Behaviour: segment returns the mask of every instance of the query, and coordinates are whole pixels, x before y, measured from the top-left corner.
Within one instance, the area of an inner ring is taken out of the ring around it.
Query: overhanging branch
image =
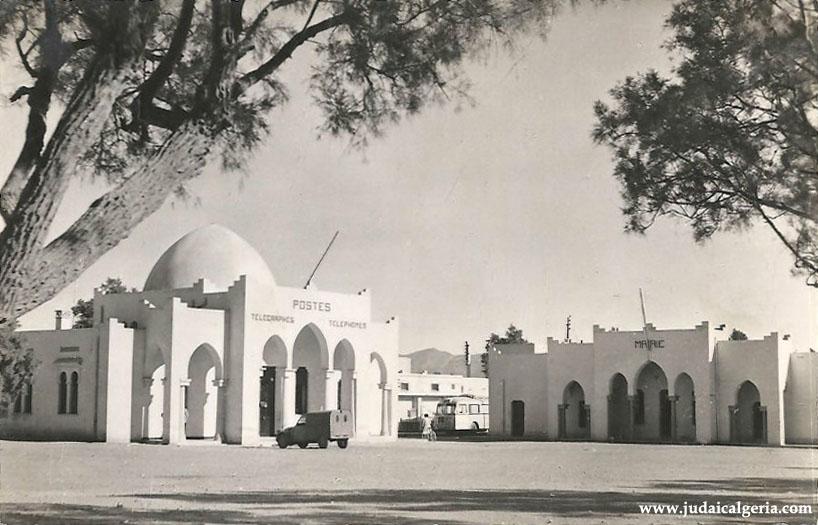
[[[235,99],[257,82],[276,71],[283,63],[291,57],[295,50],[308,40],[323,32],[352,22],[353,16],[351,12],[345,11],[308,27],[297,33],[288,41],[268,60],[256,69],[245,74],[233,84],[232,95]]]

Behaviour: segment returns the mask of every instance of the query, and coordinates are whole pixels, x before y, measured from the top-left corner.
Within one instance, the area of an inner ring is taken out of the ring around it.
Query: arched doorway
[[[348,340],[344,339],[336,345],[333,355],[333,370],[340,372],[340,376],[337,380],[337,394],[336,396],[337,404],[335,408],[354,411],[354,391],[353,378],[355,366],[355,355],[352,346]]]
[[[188,367],[188,382],[185,392],[184,404],[185,410],[185,437],[189,439],[214,438],[217,434],[218,402],[218,382],[221,378],[221,366],[219,356],[209,344],[202,344],[192,353]]]
[[[162,440],[164,435],[164,415],[165,411],[164,402],[165,380],[166,368],[164,363],[160,362],[153,370],[146,375],[144,379],[145,391],[145,402],[143,407],[142,430],[142,435],[144,439],[153,441],[158,440]]]
[[[326,372],[328,368],[328,353],[326,341],[318,327],[311,323],[300,330],[293,346],[293,366],[296,370],[296,385],[295,400],[296,414],[323,410],[330,407],[325,407]]]
[[[695,390],[692,378],[687,373],[682,373],[675,379],[674,388],[676,408],[675,420],[676,430],[676,440],[682,442],[694,442],[696,438]]]
[[[636,386],[636,395],[634,405],[634,435],[637,440],[646,441],[665,441],[670,439],[670,406],[667,389],[668,385],[665,373],[655,362],[651,361],[644,365],[637,377]]]
[[[730,407],[731,421],[731,441],[735,443],[766,443],[767,437],[766,406],[761,405],[760,394],[755,384],[749,380],[742,383],[737,392],[736,404]]]
[[[608,407],[608,436],[610,440],[622,442],[630,439],[630,431],[632,422],[629,408],[628,393],[628,383],[626,378],[621,373],[617,373],[612,376],[609,384]]]
[[[561,438],[572,439],[584,439],[589,437],[589,412],[585,402],[584,388],[576,381],[571,381],[565,388],[563,392],[563,403],[558,407],[559,413],[559,434]]]
[[[376,409],[373,414],[373,423],[379,420],[379,425],[371,428],[379,428],[377,435],[386,436],[390,435],[391,431],[390,427],[391,417],[391,391],[388,386],[388,381],[386,365],[382,357],[377,351],[370,354],[370,366],[373,372],[371,375],[377,382],[375,386],[380,395],[378,401],[373,400],[372,406]]]
[[[286,347],[282,339],[277,336],[273,336],[265,344],[262,356],[262,363],[259,380],[259,436],[274,436],[277,430],[281,429],[283,422],[283,373],[287,365],[287,356]]]

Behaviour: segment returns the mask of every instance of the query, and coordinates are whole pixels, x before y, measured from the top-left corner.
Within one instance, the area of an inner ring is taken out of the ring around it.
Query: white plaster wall
[[[8,418],[0,419],[0,437],[19,439],[48,440],[70,440],[91,441],[99,439],[99,430],[95,428],[97,400],[97,330],[92,328],[53,331],[20,331],[25,347],[33,349],[36,366],[32,379],[32,414],[13,414],[10,406]],[[59,373],[66,371],[69,379],[72,371],[79,372],[78,414],[58,414],[58,387]],[[61,347],[78,347],[78,352],[60,352]]]
[[[782,445],[784,441],[783,422],[783,383],[780,376],[781,360],[788,357],[779,353],[779,337],[776,332],[759,340],[729,341],[718,341],[714,358],[717,369],[717,412],[718,442],[730,442],[730,425],[729,406],[736,404],[738,390],[743,381],[750,380],[758,387],[762,405],[767,407],[768,444]]]
[[[548,437],[547,414],[548,410],[546,381],[548,377],[547,354],[534,352],[534,344],[499,345],[489,352],[489,366],[490,434],[500,436],[511,436],[511,401],[519,400],[525,402],[525,422],[524,435],[531,437]]]
[[[549,337],[547,344],[548,373],[547,384],[547,435],[551,438],[558,438],[559,415],[558,406],[563,403],[563,394],[566,387],[571,381],[577,381],[584,390],[585,402],[591,410],[591,430],[594,437],[594,429],[598,426],[599,410],[606,410],[606,404],[599,406],[599,396],[595,396],[594,365],[594,345],[590,343],[561,343]]]
[[[100,343],[101,353],[100,399],[105,401],[99,415],[104,424],[106,441],[111,442],[127,443],[131,441],[131,426],[133,410],[132,396],[133,392],[133,358],[135,347],[143,344],[144,333],[125,327],[115,318],[110,318],[102,325]]]
[[[629,395],[635,395],[637,377],[643,366],[650,360],[660,366],[666,377],[668,385],[668,395],[674,395],[674,384],[680,373],[686,373],[693,379],[696,399],[697,442],[710,443],[713,438],[710,415],[712,388],[710,356],[711,352],[711,334],[708,322],[704,322],[691,329],[658,330],[649,324],[645,330],[635,331],[605,330],[594,325],[594,395],[592,411],[592,438],[602,440],[607,439],[607,401],[610,380],[618,372],[627,378]],[[646,333],[648,339],[664,341],[663,347],[650,350],[637,347],[636,342],[646,338]]]
[[[811,352],[798,352],[791,354],[789,361],[789,375],[784,395],[785,405],[785,435],[787,443],[800,444],[818,444],[818,354]]]

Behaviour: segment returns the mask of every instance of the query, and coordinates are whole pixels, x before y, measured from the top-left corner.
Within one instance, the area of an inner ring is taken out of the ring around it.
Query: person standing
[[[424,414],[422,422],[422,437],[429,441],[436,441],[436,435],[432,426],[432,421],[428,414]]]

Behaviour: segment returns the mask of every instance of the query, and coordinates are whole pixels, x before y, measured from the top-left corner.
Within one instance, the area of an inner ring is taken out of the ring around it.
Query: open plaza
[[[479,523],[511,524],[742,523],[814,524],[818,515],[693,516],[642,514],[639,504],[698,505],[808,505],[817,510],[816,480],[818,449],[795,448],[546,442],[440,441],[400,440],[396,443],[353,442],[348,449],[291,448],[228,446],[162,446],[139,444],[0,442],[3,464],[0,473],[0,522],[9,525],[20,523],[284,523],[358,524],[415,523],[449,525]]]

